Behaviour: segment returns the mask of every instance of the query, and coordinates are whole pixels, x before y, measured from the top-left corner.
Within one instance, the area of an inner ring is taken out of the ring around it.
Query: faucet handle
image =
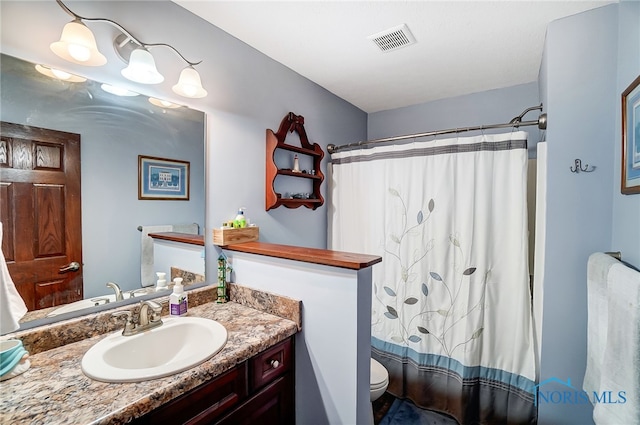
[[[117,311],[112,313],[111,315],[112,317],[127,316],[127,322],[130,322],[132,319],[132,312],[129,310],[124,310],[122,311]]]
[[[142,301],[141,304],[146,304],[151,308],[154,313],[160,313],[162,310],[162,305],[159,303],[152,300],[144,300],[146,301]]]
[[[160,321],[161,323],[161,314],[163,307],[161,304],[154,301],[153,301],[148,300],[149,304],[151,309],[152,309],[152,314],[150,320],[151,322],[155,322]]]
[[[93,298],[89,300],[94,303],[94,306],[102,305],[110,303],[110,299],[107,297],[100,297],[96,298]]]
[[[132,332],[135,327],[135,323],[133,321],[133,316],[131,311],[129,310],[126,310],[122,311],[118,311],[111,314],[112,317],[127,316],[126,322],[123,331],[123,335],[128,335]]]

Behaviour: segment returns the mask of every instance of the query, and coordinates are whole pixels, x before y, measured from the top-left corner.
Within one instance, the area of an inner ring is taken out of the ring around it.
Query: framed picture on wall
[[[143,200],[189,200],[190,180],[190,162],[139,155],[138,160],[139,171],[138,180],[138,199]]]
[[[622,161],[621,184],[621,192],[624,194],[640,194],[640,76],[638,76],[622,94]]]

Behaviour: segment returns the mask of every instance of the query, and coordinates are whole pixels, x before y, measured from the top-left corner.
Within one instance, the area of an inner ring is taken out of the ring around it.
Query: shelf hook
[[[581,160],[577,158],[574,162],[574,166],[570,167],[571,172],[575,173],[586,172],[592,172],[597,168],[594,166],[590,166],[586,163],[583,168],[581,161]]]

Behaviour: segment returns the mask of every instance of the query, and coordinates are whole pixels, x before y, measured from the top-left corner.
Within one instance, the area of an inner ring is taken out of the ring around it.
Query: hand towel
[[[154,268],[154,261],[153,238],[149,237],[149,233],[175,232],[193,234],[198,234],[199,230],[199,227],[197,223],[193,223],[189,224],[161,225],[142,226],[141,247],[141,287],[153,286],[155,284],[157,277]]]
[[[12,279],[9,273],[4,254],[0,248],[0,334],[4,334],[15,331],[19,328],[19,320],[27,313],[27,308],[23,300],[18,292]],[[1,221],[0,223],[0,242],[2,241],[3,235],[3,229]]]
[[[608,323],[606,347],[602,364],[600,386],[598,394],[603,400],[595,402],[593,420],[599,425],[640,424],[640,273],[618,262],[609,269],[607,282],[608,288]],[[609,394],[609,400],[603,398],[603,394]]]
[[[587,365],[582,388],[589,394],[599,390],[602,364],[607,343],[608,305],[607,290],[607,279],[610,268],[614,265],[619,263],[616,259],[606,254],[600,252],[592,254],[589,258],[587,266],[588,314],[587,325],[588,329],[587,340]]]

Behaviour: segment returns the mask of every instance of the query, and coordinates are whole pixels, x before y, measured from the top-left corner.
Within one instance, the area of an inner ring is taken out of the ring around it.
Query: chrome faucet
[[[120,288],[117,284],[112,282],[108,282],[106,285],[107,287],[112,288],[115,292],[115,300],[118,301],[122,301],[124,298],[122,292]]]
[[[160,326],[162,323],[160,316],[162,309],[162,305],[154,301],[150,300],[146,300],[141,302],[139,312],[139,327],[141,331],[147,329],[154,328],[152,327]]]
[[[137,323],[132,310],[114,312],[111,316],[128,316],[122,334],[124,336],[130,336],[162,325],[163,323],[160,317],[162,309],[162,305],[150,300],[140,301],[140,306],[137,313]]]

